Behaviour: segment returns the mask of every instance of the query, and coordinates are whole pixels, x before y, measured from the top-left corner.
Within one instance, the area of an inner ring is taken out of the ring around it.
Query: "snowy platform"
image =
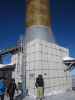
[[[44,97],[46,98],[42,100],[75,100],[75,92],[66,92],[65,94],[61,94],[52,96]],[[29,97],[24,98],[26,99],[22,99],[25,100],[36,100],[36,99]]]
[[[75,100],[75,91],[73,92],[74,91],[70,91],[68,92],[67,92],[63,94],[54,95],[45,97],[46,98],[42,100]],[[21,98],[23,97],[19,96],[17,98],[16,96],[14,100],[37,100],[35,98],[31,97],[28,96],[23,99]],[[10,99],[5,96],[5,100],[9,100]]]

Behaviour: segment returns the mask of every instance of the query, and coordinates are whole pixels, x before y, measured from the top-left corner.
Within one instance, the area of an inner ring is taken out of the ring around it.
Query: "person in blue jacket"
[[[6,90],[6,86],[4,78],[0,77],[0,96],[1,100],[4,100],[4,95]]]

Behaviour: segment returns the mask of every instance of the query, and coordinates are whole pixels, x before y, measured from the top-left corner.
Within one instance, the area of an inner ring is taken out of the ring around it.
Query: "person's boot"
[[[39,99],[42,100],[42,98]]]

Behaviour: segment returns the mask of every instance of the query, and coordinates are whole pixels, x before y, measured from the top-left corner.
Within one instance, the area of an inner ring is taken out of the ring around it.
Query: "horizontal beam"
[[[75,63],[69,63],[68,66],[69,67],[65,70],[63,71],[67,71],[70,70],[70,71],[74,69],[75,67]],[[66,63],[65,62],[65,64],[66,64]]]
[[[20,46],[18,49],[16,46],[16,48],[4,49],[0,52],[0,56],[2,56],[10,53],[11,54],[15,53],[20,50]]]

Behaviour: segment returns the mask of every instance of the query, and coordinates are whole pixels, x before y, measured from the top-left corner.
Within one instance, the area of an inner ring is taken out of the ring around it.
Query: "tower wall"
[[[63,60],[62,60],[65,56],[69,56],[69,52],[68,49],[66,49],[55,44],[47,42],[48,41],[38,40],[37,39],[27,44],[26,48],[25,52],[26,50],[26,67],[25,65],[26,69],[26,87],[28,90],[29,95],[36,96],[36,89],[35,84],[36,78],[37,78],[39,74],[43,74],[42,75],[44,79],[44,84],[45,82],[44,89],[45,95],[48,95],[60,93],[62,92],[62,93],[68,90],[71,90],[72,85],[71,84],[71,78],[70,73],[69,71],[65,72],[64,70],[68,67],[63,63]]]
[[[72,85],[71,84],[71,80],[70,73],[69,71],[65,72],[64,70],[65,70],[67,66],[63,64],[63,57],[68,56],[69,56],[69,52],[68,49],[66,49],[55,44],[54,41],[55,43],[51,29],[51,18],[49,8],[49,0],[27,0],[27,6],[26,23],[27,26],[26,29],[25,43],[26,42],[24,49],[24,53],[25,57],[24,64],[23,69],[24,67],[23,73],[25,73],[26,74],[24,80],[26,77],[26,87],[24,87],[28,90],[28,94],[31,95],[36,96],[36,92],[35,83],[36,79],[39,74],[43,74],[42,75],[44,79],[45,84],[44,89],[45,95],[55,94],[61,92],[63,92],[69,89],[71,89]]]

